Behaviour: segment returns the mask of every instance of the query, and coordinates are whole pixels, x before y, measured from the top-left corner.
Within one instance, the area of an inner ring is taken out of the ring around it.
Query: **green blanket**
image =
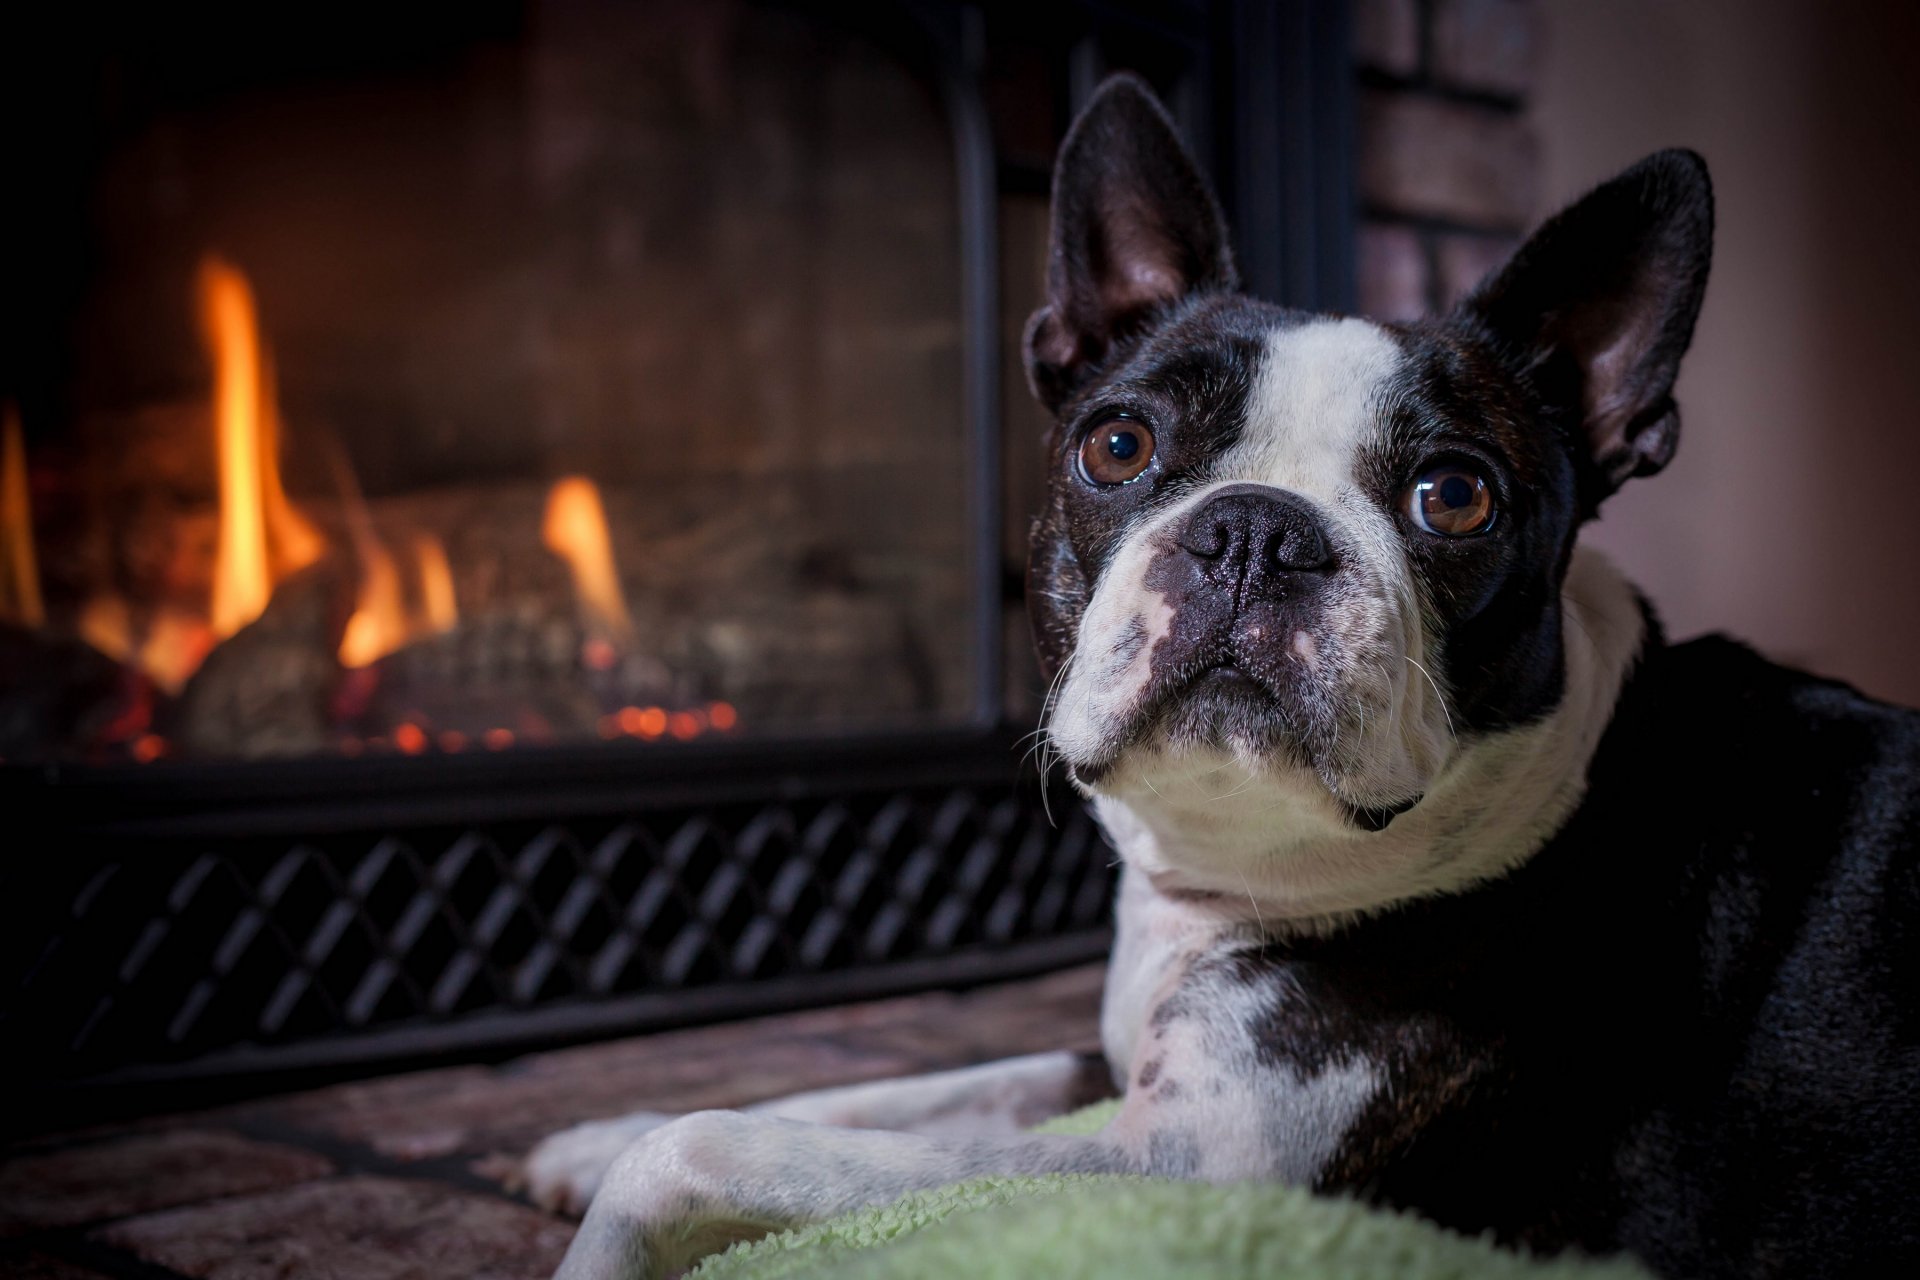
[[[1419,1219],[1289,1187],[1253,1183],[1220,1186],[1121,1176],[1051,1175],[1036,1177],[991,1177],[907,1195],[903,1199],[731,1248],[689,1272],[690,1280],[783,1280],[818,1277],[906,1280],[1129,1277],[1210,1280],[1642,1280],[1647,1273],[1625,1260],[1596,1261],[1566,1257],[1543,1261],[1443,1230]],[[1117,1104],[1107,1103],[1042,1126],[1052,1132],[1093,1132],[1109,1120]]]

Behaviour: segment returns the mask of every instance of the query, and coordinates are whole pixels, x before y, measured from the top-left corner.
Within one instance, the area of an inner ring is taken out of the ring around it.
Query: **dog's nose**
[[[1305,501],[1283,490],[1258,485],[1235,485],[1216,491],[1189,516],[1177,538],[1184,549],[1201,561],[1206,577],[1223,585],[1238,583],[1244,578],[1250,587],[1272,576],[1328,573],[1336,566],[1314,509]]]

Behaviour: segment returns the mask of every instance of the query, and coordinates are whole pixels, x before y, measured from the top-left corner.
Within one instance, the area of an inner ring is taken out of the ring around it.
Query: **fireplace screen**
[[[0,340],[0,810],[0,1034],[16,1076],[81,1113],[150,1088],[417,1061],[1024,972],[1099,954],[1106,944],[1113,858],[1069,787],[1018,768],[1041,694],[1019,606],[1018,567],[1042,477],[1042,416],[1020,383],[1019,336],[1044,272],[1049,162],[1074,108],[1108,67],[1132,67],[1158,85],[1229,195],[1252,288],[1310,306],[1337,306],[1349,213],[1340,179],[1348,47],[1339,4],[1015,5],[959,0],[866,5],[760,0],[494,0],[421,8],[339,0],[274,30],[154,5],[35,46],[45,65],[0,84],[31,128],[11,169]]]
[[[376,66],[310,67],[330,51],[281,49],[270,66],[220,66],[214,48],[128,61],[120,91],[136,101],[71,192],[70,272],[41,271],[42,346],[5,407],[0,492],[0,759],[134,762],[499,752],[531,745],[893,730],[951,724],[973,715],[983,699],[975,534],[978,473],[964,374],[963,240],[953,126],[932,73],[879,35],[770,6],[549,4],[502,16],[486,5],[393,76]]]

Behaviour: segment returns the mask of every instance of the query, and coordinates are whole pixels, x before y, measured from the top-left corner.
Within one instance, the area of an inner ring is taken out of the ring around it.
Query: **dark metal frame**
[[[742,801],[788,802],[895,788],[954,786],[990,791],[1015,785],[1013,738],[1001,705],[1006,572],[1002,563],[997,199],[1002,181],[981,86],[986,11],[981,4],[915,0],[884,20],[919,32],[952,121],[960,200],[965,396],[969,443],[975,698],[968,723],[910,733],[830,739],[704,740],[667,749],[616,744],[423,759],[348,759],[98,767],[0,765],[0,810],[9,814],[0,871],[9,936],[0,940],[0,982],[26,981],[39,912],[67,908],[35,897],[47,860],[138,858],[145,847],[279,837],[296,841],[334,833],[568,819]],[[1198,0],[1160,5],[1089,3],[1056,6],[1049,19],[1072,32],[1067,93],[1075,107],[1122,47],[1146,40],[1171,53],[1176,75],[1161,87],[1203,156],[1210,157],[1237,231],[1247,289],[1297,306],[1336,310],[1351,299],[1352,210],[1346,5],[1340,0]],[[387,1065],[441,1056],[497,1054],[538,1043],[924,987],[996,979],[1100,953],[1106,930],[1081,926],[1072,934],[1005,947],[726,988],[674,990],[536,1010],[519,1009],[260,1049],[239,1048],[186,1062],[131,1064],[94,1076],[96,1084]],[[832,5],[829,20],[865,23],[872,15]],[[39,1085],[64,1088],[56,1053]],[[1022,803],[1045,803],[1029,780]]]

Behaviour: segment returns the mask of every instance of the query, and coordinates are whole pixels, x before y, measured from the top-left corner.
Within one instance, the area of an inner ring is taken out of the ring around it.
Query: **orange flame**
[[[27,627],[41,627],[45,620],[34,546],[23,433],[17,409],[9,405],[0,432],[0,618],[7,618]]]
[[[364,667],[401,647],[410,639],[400,575],[393,558],[379,538],[358,482],[343,453],[336,452],[332,458],[335,483],[340,495],[344,519],[359,562],[361,581],[354,611],[346,625],[338,651],[339,660],[348,668]]]
[[[100,594],[85,601],[75,623],[80,636],[96,649],[117,660],[139,668],[170,693],[178,693],[213,648],[216,639],[204,619],[165,605],[145,619],[137,644],[134,611],[125,598],[114,594]]]
[[[104,594],[91,597],[82,607],[77,620],[77,629],[82,638],[96,649],[122,662],[129,660],[133,653],[132,624],[128,603],[118,595]]]
[[[214,364],[214,408],[219,476],[219,526],[214,575],[211,621],[217,636],[229,637],[263,613],[272,589],[267,564],[265,519],[262,499],[259,409],[261,398],[260,358],[256,314],[251,290],[241,273],[220,259],[209,257],[201,266],[199,282],[202,327]]]
[[[417,567],[421,606],[418,618],[409,608],[399,565],[378,536],[366,503],[344,459],[336,458],[336,478],[342,497],[346,522],[360,562],[362,578],[355,609],[346,626],[338,652],[341,663],[350,668],[365,667],[424,635],[448,631],[458,624],[458,613],[451,570],[442,544],[430,534],[417,534],[411,543]]]
[[[278,577],[286,577],[318,561],[325,551],[325,540],[315,527],[293,507],[284,490],[280,467],[280,438],[283,425],[278,408],[275,371],[271,353],[262,340],[260,349],[262,397],[260,403],[261,491],[266,527]]]
[[[632,627],[612,553],[609,532],[599,491],[590,480],[575,475],[556,482],[549,496],[543,527],[544,545],[568,562],[578,598],[589,624],[622,643],[632,640]]]
[[[392,557],[383,546],[375,542],[361,548],[362,581],[355,609],[343,634],[338,656],[343,665],[351,668],[364,667],[404,646],[413,635],[406,612],[400,574]]]
[[[278,454],[280,424],[273,393],[270,362],[260,335],[256,304],[246,277],[235,267],[214,255],[203,260],[197,285],[203,334],[214,366],[214,412],[219,479],[219,529],[215,559],[211,621],[216,636],[225,639],[264,612],[276,580],[275,560],[282,576],[314,562],[324,549],[320,534],[292,508],[281,482]]]
[[[419,571],[421,598],[426,623],[435,632],[449,631],[458,624],[458,612],[453,579],[444,547],[437,538],[425,533],[415,536],[413,547]]]

